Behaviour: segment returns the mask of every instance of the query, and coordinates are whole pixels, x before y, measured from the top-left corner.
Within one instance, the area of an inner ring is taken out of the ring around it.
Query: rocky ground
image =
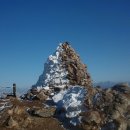
[[[118,84],[113,87],[108,89],[94,88],[95,89],[95,93],[91,101],[91,106],[87,112],[83,113],[81,113],[83,117],[82,120],[82,128],[86,130],[125,130],[130,130],[130,87],[126,84]],[[86,106],[88,103],[89,102],[86,102]],[[89,106],[88,104],[87,108]]]
[[[52,107],[50,108],[46,108],[42,107],[44,106],[41,101],[31,101],[25,100],[23,101],[16,98],[10,97],[12,98],[1,100],[0,102],[1,106],[3,102],[7,102],[12,106],[5,107],[0,113],[0,130],[15,130],[13,129],[20,130],[40,130],[53,130],[51,129],[59,130],[63,130],[63,128],[58,120],[54,118],[53,117],[54,114],[56,109]]]

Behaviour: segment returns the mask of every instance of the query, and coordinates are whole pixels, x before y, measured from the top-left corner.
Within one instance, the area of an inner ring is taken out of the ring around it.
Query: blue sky
[[[49,55],[54,52],[59,43],[60,42],[69,41],[71,44],[80,55],[83,62],[87,64],[90,73],[94,82],[102,81],[129,81],[130,79],[130,13],[130,0],[0,0],[0,85],[2,86],[6,85],[10,86],[14,82],[20,87],[29,87],[36,82],[39,76],[42,72],[44,63]]]

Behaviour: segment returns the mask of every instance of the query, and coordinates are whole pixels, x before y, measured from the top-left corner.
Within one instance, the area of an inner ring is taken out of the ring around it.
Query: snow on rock
[[[54,95],[52,98],[57,107],[57,108],[61,109],[59,108],[64,108],[66,112],[65,117],[66,115],[66,117],[71,119],[70,123],[73,123],[71,124],[76,125],[77,120],[77,116],[80,115],[78,114],[86,110],[83,104],[84,104],[85,96],[87,92],[85,88],[78,86],[71,86],[73,87],[69,87],[69,89],[60,91],[59,93]]]
[[[41,92],[39,91],[44,87],[40,86],[37,86],[37,92]]]
[[[64,67],[63,67],[61,63],[61,59],[60,55],[63,50],[62,48],[62,44],[60,44],[57,48],[54,54],[49,56],[49,59],[48,57],[47,61],[44,66],[44,70],[43,73],[39,78],[38,83],[37,81],[36,86],[42,86],[43,88],[46,87],[51,87],[49,86],[53,87],[62,88],[66,87],[67,83],[68,85],[68,79],[67,81],[66,77],[68,73]]]
[[[4,110],[5,108],[9,108],[13,106],[12,105],[9,101],[8,99],[3,100],[5,99],[1,99],[0,102],[0,112]]]
[[[91,78],[88,72],[87,71],[87,66],[81,62],[79,55],[76,52],[71,46],[68,42],[64,42],[59,45],[56,50],[53,54],[49,56],[45,64],[44,65],[44,70],[42,74],[40,76],[37,82],[34,86],[35,88],[39,86],[45,87],[49,87],[49,89],[56,91],[58,91],[66,88],[71,85],[78,85],[83,86],[88,88],[91,87]]]

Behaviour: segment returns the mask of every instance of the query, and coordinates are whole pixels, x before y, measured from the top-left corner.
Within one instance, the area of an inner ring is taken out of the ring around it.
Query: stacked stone
[[[87,66],[81,62],[79,55],[76,53],[74,49],[70,46],[68,42],[66,42],[62,44],[63,52],[61,54],[63,66],[65,67],[68,72],[67,78],[68,78],[70,85],[77,85],[86,86],[90,86],[92,85],[91,80],[91,78],[88,72],[87,71]]]

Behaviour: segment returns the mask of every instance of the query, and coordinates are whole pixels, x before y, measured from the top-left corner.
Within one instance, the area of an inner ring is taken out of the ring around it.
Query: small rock
[[[94,123],[99,124],[101,122],[101,118],[99,112],[97,111],[89,111],[91,112],[87,112],[84,114],[83,115],[82,121],[90,124],[93,122],[96,122]]]
[[[46,96],[44,90],[41,91],[36,95],[39,100],[44,101],[48,98],[47,94]]]
[[[12,116],[10,116],[7,123],[7,127],[10,128],[18,128],[19,126],[17,121],[13,120]]]
[[[23,126],[21,127],[26,128],[28,128],[26,127],[32,123],[32,119],[29,117],[27,117],[24,121]]]
[[[17,106],[13,108],[14,115],[15,114],[20,115],[24,113],[25,113],[25,111],[24,107]]]

